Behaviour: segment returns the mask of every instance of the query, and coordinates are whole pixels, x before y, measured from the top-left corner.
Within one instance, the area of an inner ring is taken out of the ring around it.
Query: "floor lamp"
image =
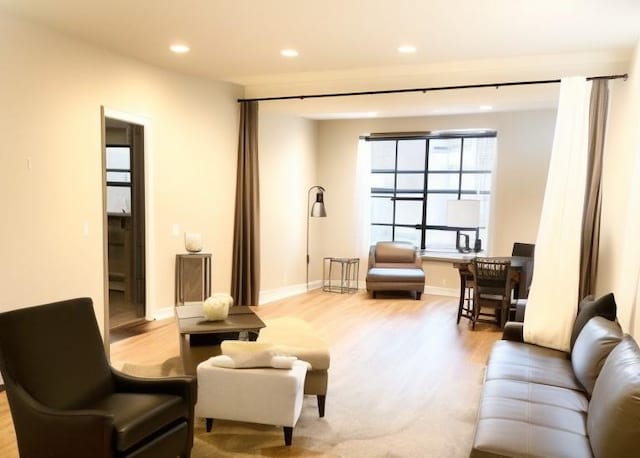
[[[309,290],[309,264],[310,260],[309,253],[309,223],[310,217],[326,217],[326,211],[323,198],[325,190],[322,186],[313,186],[308,190],[307,207],[307,235],[306,266],[306,278],[307,290]],[[317,190],[316,193],[315,201],[310,209],[309,207],[312,190]]]

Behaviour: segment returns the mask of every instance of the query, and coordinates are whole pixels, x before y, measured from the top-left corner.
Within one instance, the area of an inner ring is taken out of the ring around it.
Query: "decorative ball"
[[[224,320],[227,318],[229,311],[229,307],[233,306],[233,299],[229,294],[223,293],[217,293],[206,299],[203,305],[203,314],[206,320],[211,321],[219,321]]]

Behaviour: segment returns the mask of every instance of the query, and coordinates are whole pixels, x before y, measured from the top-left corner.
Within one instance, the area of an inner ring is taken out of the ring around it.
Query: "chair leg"
[[[374,291],[372,291],[372,298],[375,299],[376,299],[376,292]]]
[[[416,291],[416,300],[420,300],[422,295],[422,292],[418,291],[417,293]]]
[[[318,407],[319,417],[324,417],[325,413],[325,407],[326,395],[317,395],[317,399]]]
[[[283,426],[285,445],[290,447],[292,443],[292,439],[293,427],[289,427],[285,426],[284,428]]]
[[[213,424],[213,419],[211,418],[206,418],[206,432],[210,432],[212,428]]]

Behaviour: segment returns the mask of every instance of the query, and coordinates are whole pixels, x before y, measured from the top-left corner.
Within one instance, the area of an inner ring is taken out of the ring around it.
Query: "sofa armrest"
[[[504,327],[502,340],[505,340],[524,343],[524,335],[523,333],[524,323],[520,322],[507,322]]]

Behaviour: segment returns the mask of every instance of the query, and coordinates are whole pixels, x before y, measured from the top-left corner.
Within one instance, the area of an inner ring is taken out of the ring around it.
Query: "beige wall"
[[[629,70],[629,78],[626,82],[619,80],[611,82],[611,96],[604,155],[603,172],[602,217],[597,287],[595,292],[599,295],[613,290],[618,306],[618,315],[623,328],[637,338],[640,334],[640,317],[638,311],[638,276],[640,265],[640,245],[639,241],[640,223],[640,41],[635,50],[634,57]]]
[[[274,295],[285,293],[282,289],[287,289],[290,293],[306,291],[306,232],[307,190],[316,183],[316,160],[315,155],[316,127],[314,122],[301,118],[261,111],[259,123],[261,242],[261,291],[264,299],[268,300]],[[318,229],[323,221],[312,218],[310,226],[310,251],[311,259],[316,260],[319,252]],[[310,273],[310,280],[320,279],[317,263],[312,263]]]
[[[320,182],[327,188],[327,203],[329,215],[326,225],[323,229],[323,256],[351,256],[356,254],[355,203],[353,196],[357,142],[360,135],[377,132],[425,131],[468,128],[480,128],[495,129],[498,133],[498,147],[493,200],[493,221],[489,243],[489,253],[493,255],[509,255],[514,241],[535,242],[555,124],[555,110],[540,110],[471,115],[410,118],[402,118],[329,121],[320,122],[318,136],[318,157]],[[449,264],[429,262],[425,264],[428,286],[456,291],[459,286],[457,274]],[[366,269],[361,269],[361,279],[365,276]],[[366,266],[366,260],[361,258],[361,265]]]
[[[3,143],[0,149],[0,206],[3,212],[0,229],[2,261],[0,265],[0,311],[76,296],[93,297],[99,322],[103,320],[103,233],[100,105],[144,117],[150,121],[148,160],[151,244],[148,249],[154,260],[155,279],[149,309],[153,314],[174,303],[174,256],[184,251],[183,231],[202,232],[205,250],[213,252],[213,289],[219,291],[229,291],[238,121],[236,98],[242,93],[238,87],[173,73],[104,51],[0,13],[0,137]],[[179,224],[180,237],[172,237],[173,224]]]

